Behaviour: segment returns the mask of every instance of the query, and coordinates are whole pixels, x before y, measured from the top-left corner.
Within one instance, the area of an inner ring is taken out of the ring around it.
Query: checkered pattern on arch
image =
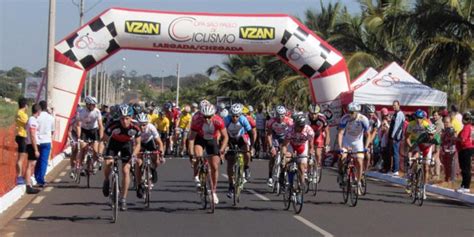
[[[84,69],[88,69],[102,59],[120,49],[120,46],[116,38],[117,34],[116,26],[113,21],[108,22],[106,18],[100,17],[94,21],[81,29],[57,45],[56,49],[75,63],[75,64]],[[81,42],[77,41],[84,40]]]

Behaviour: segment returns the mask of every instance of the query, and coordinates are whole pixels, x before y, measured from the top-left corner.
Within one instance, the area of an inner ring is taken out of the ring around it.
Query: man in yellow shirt
[[[27,133],[25,128],[28,120],[28,116],[26,112],[27,108],[27,100],[24,98],[20,98],[18,102],[19,108],[16,117],[16,128],[17,134],[15,140],[18,145],[18,154],[16,168],[17,173],[16,184],[19,185],[25,184],[25,181],[23,177],[23,164],[27,157],[26,145],[26,141]]]
[[[154,124],[155,120],[157,119],[158,115],[155,110],[155,108],[150,106],[149,108],[148,106],[148,119],[149,123]]]
[[[179,156],[184,156],[185,151],[187,146],[187,140],[190,129],[192,116],[191,115],[191,108],[189,105],[185,105],[182,111],[181,115],[179,119],[178,126],[175,133],[174,144],[178,144],[177,143],[179,139],[179,136],[181,136],[181,143],[180,143],[176,154],[181,155]]]
[[[156,127],[160,135],[160,137],[162,141],[166,141],[168,138],[168,134],[170,127],[170,123],[169,119],[165,116],[163,111],[159,108],[157,108],[158,115],[157,116],[154,120],[152,124]],[[164,142],[164,151],[168,150],[167,149],[167,143]]]

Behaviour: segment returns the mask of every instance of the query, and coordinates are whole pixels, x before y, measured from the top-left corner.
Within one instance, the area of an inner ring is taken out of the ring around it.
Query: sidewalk
[[[452,198],[471,204],[474,204],[474,194],[470,194],[458,193],[451,189],[444,188],[434,185],[426,185],[426,191],[432,193]],[[369,171],[366,176],[382,180],[401,185],[405,186],[406,184],[406,179],[400,177],[373,171]]]
[[[22,197],[25,193],[26,187],[25,185],[18,185],[4,195],[0,197],[0,214],[4,212],[6,210]],[[58,155],[51,160],[50,160],[48,165],[46,174],[50,173],[53,169],[55,167],[65,158],[65,156],[64,152]]]

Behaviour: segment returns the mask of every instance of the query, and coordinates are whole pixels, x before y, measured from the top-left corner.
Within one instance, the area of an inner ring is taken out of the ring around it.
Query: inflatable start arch
[[[310,80],[311,91],[313,102],[324,103],[333,101],[341,93],[350,89],[350,80],[346,64],[340,53],[291,16],[280,14],[228,14],[186,13],[113,8],[107,10],[59,42],[55,48],[55,82],[52,94],[52,106],[55,110],[58,134],[54,137],[54,154],[58,154],[63,148],[67,139],[67,131],[70,118],[74,115],[79,96],[84,84],[86,72],[121,49],[198,53],[229,54],[268,54],[275,55],[295,70]]]

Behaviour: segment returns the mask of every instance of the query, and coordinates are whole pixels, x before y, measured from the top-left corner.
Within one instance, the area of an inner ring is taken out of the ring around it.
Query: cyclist
[[[70,177],[71,179],[75,179],[76,162],[78,153],[79,152],[78,145],[78,140],[76,123],[77,115],[81,109],[80,105],[78,103],[76,110],[76,116],[71,119],[68,133],[68,137],[71,145],[71,147],[70,167],[71,167],[70,173]]]
[[[141,130],[141,147],[140,145],[142,151],[148,151],[152,152],[159,151],[159,153],[153,153],[152,157],[153,165],[151,166],[152,180],[153,184],[157,182],[157,174],[156,169],[159,165],[158,156],[162,159],[163,149],[163,144],[161,140],[157,130],[153,125],[149,123],[147,114],[141,113],[137,116],[137,120],[140,126]],[[142,157],[138,157],[137,162],[136,170],[135,168],[136,173],[136,177],[142,177],[141,170],[141,166],[143,162]],[[144,184],[140,184],[137,189],[137,197],[141,199],[144,193]]]
[[[227,109],[223,109],[219,112],[219,116],[223,119],[224,119],[229,115],[229,111]]]
[[[188,149],[189,159],[191,163],[191,165],[193,169],[193,173],[194,181],[197,187],[200,187],[200,181],[198,175],[198,170],[197,161],[193,156],[194,152],[190,152],[195,149],[194,148],[190,146],[189,139],[189,135],[188,138]],[[191,128],[193,126],[193,122],[196,121],[202,124],[202,120],[204,120],[204,116],[200,110],[197,110],[192,116],[191,124]],[[200,100],[199,108],[203,108],[211,103],[205,99],[201,101]]]
[[[149,122],[153,124],[156,119],[157,119],[158,115],[156,110],[154,106],[149,106],[148,109],[148,113],[147,115]]]
[[[366,116],[369,120],[369,136],[365,137],[364,135],[364,139],[368,139],[368,150],[366,155],[366,159],[364,160],[364,164],[362,172],[369,169],[371,162],[373,147],[373,143],[376,136],[381,125],[380,121],[375,113],[376,111],[375,106],[371,104],[366,104],[365,107]]]
[[[165,143],[166,143],[165,152],[169,153],[170,155],[173,151],[173,143],[174,133],[176,130],[178,126],[179,115],[179,111],[177,110],[175,104],[170,101],[164,104],[164,108],[165,114],[169,121],[170,126],[168,131],[169,133]]]
[[[80,145],[79,156],[79,161],[81,165],[86,152],[87,145],[84,141],[88,140],[93,142],[93,150],[94,152],[93,157],[96,162],[99,159],[98,154],[102,154],[103,146],[99,146],[99,142],[102,138],[104,133],[104,127],[102,122],[102,116],[100,110],[96,108],[97,102],[96,97],[88,96],[85,98],[86,108],[81,109],[77,115],[76,120],[76,130]],[[81,175],[84,175],[83,171],[81,171]]]
[[[283,142],[287,132],[290,127],[293,126],[293,120],[286,115],[287,111],[285,107],[281,105],[275,107],[275,112],[276,116],[270,119],[267,124],[267,129],[266,133],[267,139],[267,144],[269,144],[269,153],[271,154],[269,162],[269,178],[267,183],[269,187],[273,187],[273,183],[272,172],[276,157],[277,153],[277,147],[281,148],[281,145]]]
[[[158,115],[156,119],[154,120],[153,124],[157,129],[160,135],[160,138],[163,143],[164,149],[165,152],[167,149],[167,145],[169,145],[165,142],[168,140],[168,132],[170,128],[170,123],[168,119],[161,110],[160,108],[157,108]],[[165,155],[165,153],[162,154]]]
[[[201,115],[195,116],[193,119],[191,126],[191,130],[189,138],[189,149],[188,149],[190,156],[194,157],[194,155],[201,157],[203,156],[203,149],[206,150],[207,155],[211,156],[210,159],[211,190],[215,204],[218,204],[219,202],[216,192],[218,177],[218,168],[220,160],[220,156],[224,154],[228,139],[227,133],[224,122],[219,116],[215,115],[216,111],[214,105],[208,103],[201,107]],[[218,135],[219,133],[222,140],[219,148],[218,139]]]
[[[369,136],[368,132],[369,130],[369,122],[367,118],[360,113],[361,109],[361,105],[355,102],[351,102],[348,106],[349,114],[346,114],[340,119],[338,135],[337,138],[338,146],[340,149],[341,156],[338,163],[339,171],[338,182],[342,187],[343,173],[343,163],[348,154],[343,152],[349,150],[356,153],[355,161],[357,179],[359,188],[357,189],[360,195],[360,181],[362,177],[362,168],[364,156],[364,153],[366,153],[368,145],[368,141],[367,139],[364,145],[363,136]]]
[[[186,146],[189,132],[191,127],[191,123],[192,117],[190,111],[191,113],[191,108],[189,105],[185,105],[180,116],[178,124],[178,127],[175,133],[175,142],[176,144],[179,140],[179,136],[181,136],[181,144],[178,145],[181,147],[181,152],[177,155],[183,156],[186,150]]]
[[[257,108],[256,119],[257,136],[256,145],[256,153],[257,153],[260,158],[262,154],[262,151],[266,151],[265,132],[266,115],[264,111],[264,104],[260,104]]]
[[[317,164],[318,170],[322,168],[322,157],[325,152],[329,151],[330,135],[329,125],[327,119],[325,115],[321,113],[321,109],[319,105],[315,104],[309,105],[309,126],[313,129],[314,133],[314,138],[313,142],[315,149],[315,156]]]
[[[128,192],[130,177],[131,160],[135,159],[140,150],[141,140],[141,129],[136,123],[132,121],[133,113],[133,108],[125,104],[120,106],[119,110],[120,114],[120,120],[109,125],[106,130],[106,135],[103,140],[108,140],[108,144],[105,153],[105,167],[104,172],[105,178],[103,184],[102,192],[106,198],[109,194],[109,187],[110,189],[109,178],[113,163],[112,157],[116,156],[120,153],[122,164],[122,178],[120,206],[121,210],[123,211],[127,210],[127,206],[126,199]]]
[[[136,104],[133,104],[132,109],[133,107],[133,119],[136,120],[137,116],[144,111],[143,107],[138,103],[134,103]]]
[[[294,124],[289,130],[286,134],[284,140],[281,151],[282,157],[286,157],[283,160],[283,164],[286,164],[292,156],[288,157],[286,152],[288,151],[296,156],[296,161],[298,165],[298,175],[300,183],[304,185],[305,184],[304,179],[306,175],[307,165],[307,161],[310,154],[314,154],[314,131],[307,123],[305,115],[298,115],[294,117]],[[286,165],[282,166],[286,169]]]
[[[253,108],[251,106],[247,107],[243,106],[243,107],[242,111],[245,116],[247,119],[252,129],[252,132],[253,136],[251,137],[252,141],[251,140],[252,145],[250,147],[251,156],[253,156],[255,153],[254,145],[257,137],[256,136],[257,131],[256,127],[256,123],[254,118],[252,117],[250,108],[252,108],[252,112],[253,112]],[[246,181],[250,180],[250,170],[248,162],[245,165],[244,169],[245,177]]]
[[[424,159],[422,168],[423,172],[424,182],[426,184],[428,179],[429,169],[429,165],[434,162],[433,158],[438,152],[438,146],[441,145],[441,140],[439,135],[436,131],[436,125],[431,124],[426,126],[424,132],[420,134],[414,142],[409,141],[408,139],[407,144],[410,149],[410,153],[409,155],[410,159],[416,159],[419,155],[420,151]],[[415,172],[411,166],[409,173],[413,174]],[[407,182],[407,190],[409,193],[409,187]],[[426,193],[423,198],[426,199]]]
[[[191,115],[194,116],[194,114],[198,112],[199,111],[198,104],[194,102],[192,104],[192,108]]]
[[[229,137],[229,144],[237,144],[239,148],[244,151],[244,167],[248,170],[248,164],[250,160],[250,148],[253,144],[254,140],[249,137],[249,134],[253,139],[256,135],[245,115],[242,114],[242,109],[244,105],[237,103],[231,106],[230,110],[230,114],[224,120],[227,130]],[[233,167],[236,161],[231,157],[227,157],[227,170],[228,176],[229,188],[227,196],[232,199],[234,189],[233,178],[234,174]],[[246,177],[244,177],[244,182],[247,182]]]

